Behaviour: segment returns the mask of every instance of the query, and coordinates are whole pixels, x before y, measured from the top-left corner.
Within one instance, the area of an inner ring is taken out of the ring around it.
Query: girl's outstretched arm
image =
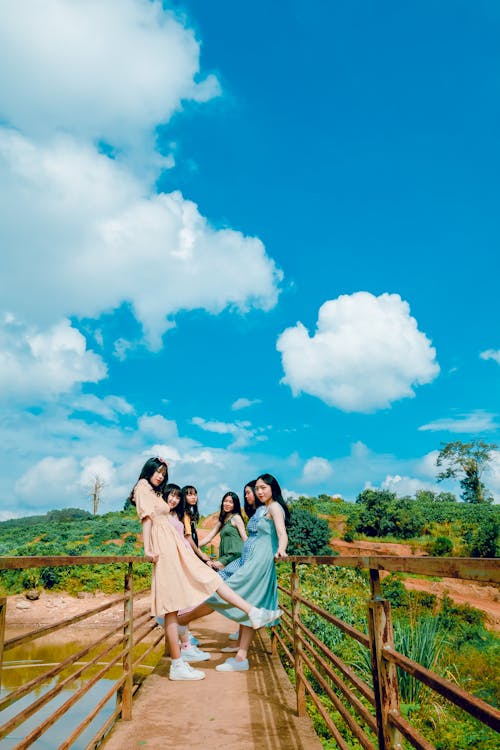
[[[199,546],[201,547],[209,543],[216,535],[220,530],[222,525],[220,521],[217,521],[214,527],[204,539],[199,541]]]

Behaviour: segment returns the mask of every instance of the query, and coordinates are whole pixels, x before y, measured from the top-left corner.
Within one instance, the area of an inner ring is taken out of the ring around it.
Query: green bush
[[[452,555],[453,551],[453,543],[449,537],[441,536],[437,536],[434,540],[429,546],[429,551],[432,556],[448,556]]]
[[[287,530],[289,541],[287,550],[289,554],[306,556],[311,555],[331,555],[335,553],[330,546],[329,542],[331,534],[328,524],[324,519],[320,518],[304,508],[296,508],[292,507],[290,522]]]

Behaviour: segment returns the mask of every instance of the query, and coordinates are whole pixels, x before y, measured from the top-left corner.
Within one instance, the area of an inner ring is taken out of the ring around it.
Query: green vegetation
[[[96,516],[78,509],[67,509],[62,511],[51,511],[44,516],[15,519],[0,523],[0,554],[4,556],[52,556],[141,555],[143,548],[138,536],[141,532],[141,525],[135,513],[117,512]],[[121,566],[106,565],[63,568],[51,567],[18,571],[0,571],[0,591],[3,595],[17,593],[30,588],[42,588],[67,591],[71,593],[100,590],[109,593],[122,590],[123,584],[123,570]],[[134,567],[139,588],[150,585],[151,566],[145,563]]]
[[[451,680],[478,697],[496,706],[500,705],[500,686],[497,678],[500,661],[499,637],[485,628],[483,614],[470,607],[454,604],[446,595],[441,601],[429,593],[407,591],[399,575],[393,574],[383,580],[383,596],[391,601],[396,649],[445,678]],[[497,750],[498,735],[421,684],[407,673],[397,670],[401,695],[401,709],[413,726],[440,750]],[[301,565],[299,571],[301,594],[362,632],[367,633],[366,612],[370,593],[367,573],[348,568],[328,568],[328,574],[320,567]],[[302,606],[301,618],[305,625],[371,686],[370,655],[359,643]],[[306,674],[339,729],[350,750],[357,750],[361,747],[314,677],[306,667]],[[332,750],[336,747],[319,712],[308,698],[308,708],[325,750]],[[289,588],[290,565],[279,565],[279,579],[284,588]],[[293,668],[282,653],[285,667],[293,680]]]

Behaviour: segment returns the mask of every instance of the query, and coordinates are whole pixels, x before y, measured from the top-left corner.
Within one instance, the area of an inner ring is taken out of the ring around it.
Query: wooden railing
[[[138,658],[136,648],[156,627],[156,622],[150,618],[149,606],[134,614],[133,600],[144,592],[133,593],[132,581],[133,563],[144,563],[144,558],[132,556],[110,556],[88,557],[0,557],[0,570],[9,570],[48,567],[79,566],[111,564],[115,566],[124,565],[124,593],[113,600],[79,615],[62,620],[56,624],[31,631],[5,641],[6,598],[0,598],[0,676],[5,652],[80,622],[119,605],[124,615],[118,624],[84,648],[8,694],[0,700],[0,711],[4,710],[32,693],[34,699],[28,704],[24,700],[22,709],[0,726],[0,740],[6,737],[60,693],[79,678],[84,680],[82,686],[72,692],[71,696],[33,729],[15,746],[14,750],[23,750],[29,747],[66,713],[100,680],[106,677],[112,668],[120,666],[120,674],[103,697],[69,734],[58,750],[69,749],[115,695],[116,701],[113,711],[86,746],[90,750],[95,748],[119,716],[128,721],[132,716],[132,697],[137,686],[133,684],[133,671],[164,638],[163,632],[153,636],[146,649],[142,648]],[[41,686],[59,675],[59,680],[56,685],[38,695]],[[101,666],[103,659],[106,664],[95,672],[96,666]]]
[[[280,626],[272,630],[273,651],[280,649],[294,668],[297,708],[298,715],[306,714],[306,693],[318,710],[340,750],[346,750],[350,747],[318,694],[319,686],[335,711],[364,750],[401,750],[408,743],[419,750],[436,750],[431,742],[421,735],[400,712],[397,668],[404,670],[432,690],[496,731],[500,731],[500,711],[395,650],[390,603],[382,597],[380,571],[412,573],[423,576],[441,576],[488,583],[500,583],[500,569],[497,560],[481,560],[458,558],[340,557],[289,557],[292,569],[289,588],[280,587],[281,595],[288,599],[282,606],[284,613]],[[135,647],[157,627],[146,609],[134,614],[133,600],[142,592],[132,592],[133,563],[144,563],[143,557],[71,557],[30,557],[0,558],[0,570],[108,564],[125,565],[123,595],[85,613],[4,641],[6,600],[0,598],[0,675],[4,652],[84,620],[117,605],[122,607],[123,617],[118,624],[87,647],[2,698],[0,702],[0,711],[38,690],[43,683],[70,668],[74,670],[55,687],[35,698],[0,727],[0,741],[78,677],[83,675],[85,682],[65,702],[18,743],[13,750],[28,748],[116,664],[121,666],[120,675],[105,695],[71,733],[57,750],[69,749],[112,697],[117,696],[114,710],[87,745],[87,750],[96,747],[118,717],[128,720],[132,716],[133,673],[137,666],[164,638],[164,633],[154,634],[146,651],[136,658]],[[363,633],[305,598],[300,591],[299,565],[324,566],[326,576],[331,567],[347,567],[370,571],[371,597],[367,605],[367,633]],[[316,614],[367,649],[371,656],[371,684],[367,683],[356,671],[329,648],[303,623],[303,613],[307,610]],[[85,672],[103,659],[109,660],[96,674],[86,677]],[[75,664],[91,653],[93,657],[82,666]]]
[[[422,576],[439,576],[491,583],[500,583],[500,561],[491,559],[391,557],[296,557],[288,558],[292,565],[289,589],[280,586],[281,600],[286,596],[287,601],[280,605],[285,612],[280,625],[272,630],[273,651],[277,652],[279,645],[295,673],[296,702],[298,715],[306,714],[306,693],[310,697],[340,749],[347,750],[352,746],[347,743],[318,694],[318,685],[337,713],[364,750],[400,750],[407,746],[403,738],[419,750],[435,750],[435,746],[418,732],[400,712],[397,666],[435,692],[494,730],[500,732],[500,711],[395,650],[390,603],[382,597],[380,571],[413,573]],[[328,571],[334,566],[355,568],[369,571],[371,595],[367,608],[367,634],[363,633],[300,595],[298,564],[324,566],[326,587]],[[356,672],[321,641],[301,620],[304,610],[315,613],[370,651],[372,685],[367,684]]]

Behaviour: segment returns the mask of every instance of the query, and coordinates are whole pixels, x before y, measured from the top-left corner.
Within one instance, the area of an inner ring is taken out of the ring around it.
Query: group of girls
[[[212,532],[199,545],[196,528],[198,514],[196,488],[168,484],[168,466],[162,458],[151,458],[145,464],[131,495],[143,528],[145,559],[153,563],[151,599],[151,615],[163,618],[171,655],[170,680],[197,680],[205,678],[205,672],[191,667],[190,661],[200,661],[211,657],[189,643],[188,623],[215,610],[240,624],[236,654],[215,668],[219,671],[244,671],[248,669],[248,650],[255,630],[265,625],[276,624],[281,613],[277,605],[277,589],[274,559],[286,557],[288,509],[283,499],[277,479],[266,473],[245,487],[245,510],[250,519],[246,533],[237,494],[228,492],[224,495],[218,520]],[[221,561],[213,561],[200,548],[219,532],[221,536]]]

